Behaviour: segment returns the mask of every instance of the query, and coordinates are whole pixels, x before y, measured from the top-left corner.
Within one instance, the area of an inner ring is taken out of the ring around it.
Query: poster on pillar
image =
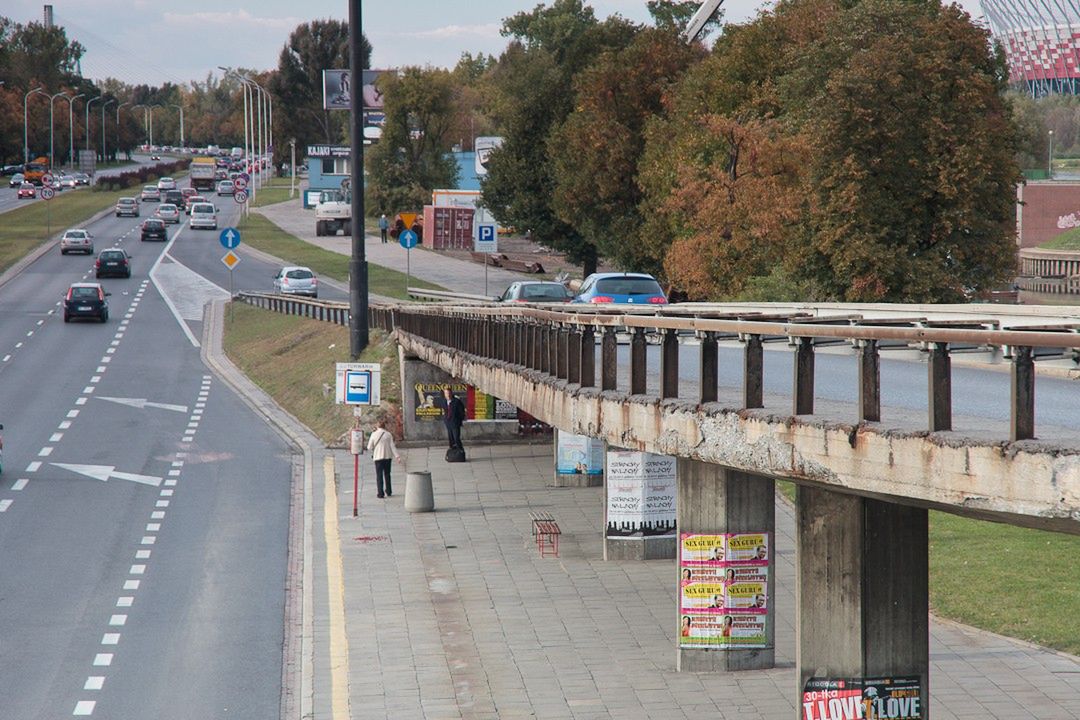
[[[604,469],[605,441],[589,437],[561,431],[558,434],[557,459],[557,473],[567,475],[577,474],[594,475],[603,475]]]
[[[631,451],[608,451],[607,456],[607,486],[606,537],[614,539],[641,539],[648,537],[673,535],[676,531],[676,461],[674,457]]]
[[[902,676],[883,678],[810,678],[804,685],[802,701],[802,720],[920,720],[924,717],[919,676]]]
[[[680,538],[679,563],[680,570],[679,607],[681,620],[679,644],[685,648],[732,649],[767,647],[766,627],[768,607],[769,533],[735,533],[717,534],[681,533]]]
[[[518,420],[518,408],[514,405],[483,392],[471,385],[460,383],[416,383],[414,387],[417,396],[414,414],[416,420],[429,420],[442,421],[445,405],[443,390],[448,387],[455,396],[461,399],[466,409],[466,420],[472,421],[483,420]]]

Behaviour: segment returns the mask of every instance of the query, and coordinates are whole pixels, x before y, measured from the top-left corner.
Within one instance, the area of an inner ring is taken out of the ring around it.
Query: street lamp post
[[[85,97],[85,93],[79,93],[69,99],[69,165],[74,167],[74,159],[73,114],[73,102],[76,98]]]
[[[52,172],[55,167],[54,144],[54,103],[56,98],[63,97],[70,101],[71,98],[63,92],[60,92],[50,96],[50,152],[49,157],[50,163],[49,171]]]
[[[28,99],[31,94],[41,94],[47,96],[48,94],[43,91],[43,87],[39,86],[27,92],[24,96],[24,173],[25,171],[25,166],[29,163],[28,140],[28,130],[27,109]]]
[[[148,126],[147,115],[148,105],[139,103],[131,106],[133,110],[137,108],[142,108],[144,112],[144,139],[145,141],[148,130]]]
[[[1048,178],[1052,180],[1053,174],[1052,166],[1053,152],[1053,139],[1054,131],[1049,129],[1048,134],[1049,138],[1048,157]]]
[[[153,152],[154,145],[153,134],[153,109],[164,109],[164,106],[155,104],[155,105],[148,105],[149,117],[149,137],[150,151]]]
[[[184,136],[184,120],[183,107],[178,104],[169,104],[170,107],[176,107],[179,111],[180,135],[180,147],[183,148],[185,147]]]
[[[86,150],[90,149],[90,134],[89,114],[92,103],[97,100],[101,100],[103,96],[99,95],[87,100],[85,104],[85,122]]]
[[[111,98],[102,103],[101,110],[101,126],[102,148],[102,162],[104,165],[107,161],[106,142],[105,115],[105,110],[108,105],[116,102],[116,98]]]

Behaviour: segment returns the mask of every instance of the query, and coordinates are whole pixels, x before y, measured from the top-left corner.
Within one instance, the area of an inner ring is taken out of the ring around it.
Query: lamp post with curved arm
[[[164,106],[157,104],[147,105],[149,114],[149,138],[150,150],[152,153],[154,148],[153,133],[153,109],[164,109]]]
[[[50,150],[49,159],[50,163],[49,171],[52,172],[55,166],[54,145],[54,103],[56,98],[61,97],[71,100],[70,96],[63,92],[59,92],[50,96]]]
[[[25,166],[29,163],[28,152],[28,130],[27,107],[29,96],[35,94],[41,94],[45,96],[49,96],[44,91],[42,85],[27,92],[24,96],[24,173],[26,169]]]
[[[148,131],[148,126],[147,115],[148,105],[139,103],[132,105],[132,111],[136,108],[142,108],[144,111],[144,140]]]
[[[97,100],[101,100],[103,96],[99,95],[87,100],[85,104],[85,127],[86,145],[85,149],[90,150],[90,134],[89,114],[92,103]]]
[[[182,105],[169,103],[169,107],[173,107],[179,109],[180,137],[180,147],[183,148],[185,147],[184,136],[184,116],[183,109]]]
[[[102,160],[103,165],[107,161],[106,146],[105,114],[105,110],[108,105],[116,102],[116,98],[109,98],[101,104],[101,118]]]
[[[68,160],[70,166],[74,167],[74,153],[73,120],[73,100],[81,97],[85,97],[85,93],[80,93],[69,98],[69,156]]]
[[[126,101],[117,105],[115,113],[116,133],[116,147],[119,152],[120,140],[120,124],[119,117],[121,108],[125,106],[130,105],[130,101]]]

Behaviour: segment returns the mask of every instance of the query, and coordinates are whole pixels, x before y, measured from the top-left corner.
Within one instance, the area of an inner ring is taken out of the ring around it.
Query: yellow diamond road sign
[[[230,250],[223,256],[221,260],[230,270],[234,269],[236,265],[240,262],[240,257]]]

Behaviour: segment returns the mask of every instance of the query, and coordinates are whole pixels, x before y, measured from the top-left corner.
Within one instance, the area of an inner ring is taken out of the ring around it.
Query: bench
[[[562,532],[553,516],[544,510],[537,512],[530,512],[530,516],[533,535],[536,539],[537,547],[541,557],[551,556],[558,557],[559,553],[559,537]]]

